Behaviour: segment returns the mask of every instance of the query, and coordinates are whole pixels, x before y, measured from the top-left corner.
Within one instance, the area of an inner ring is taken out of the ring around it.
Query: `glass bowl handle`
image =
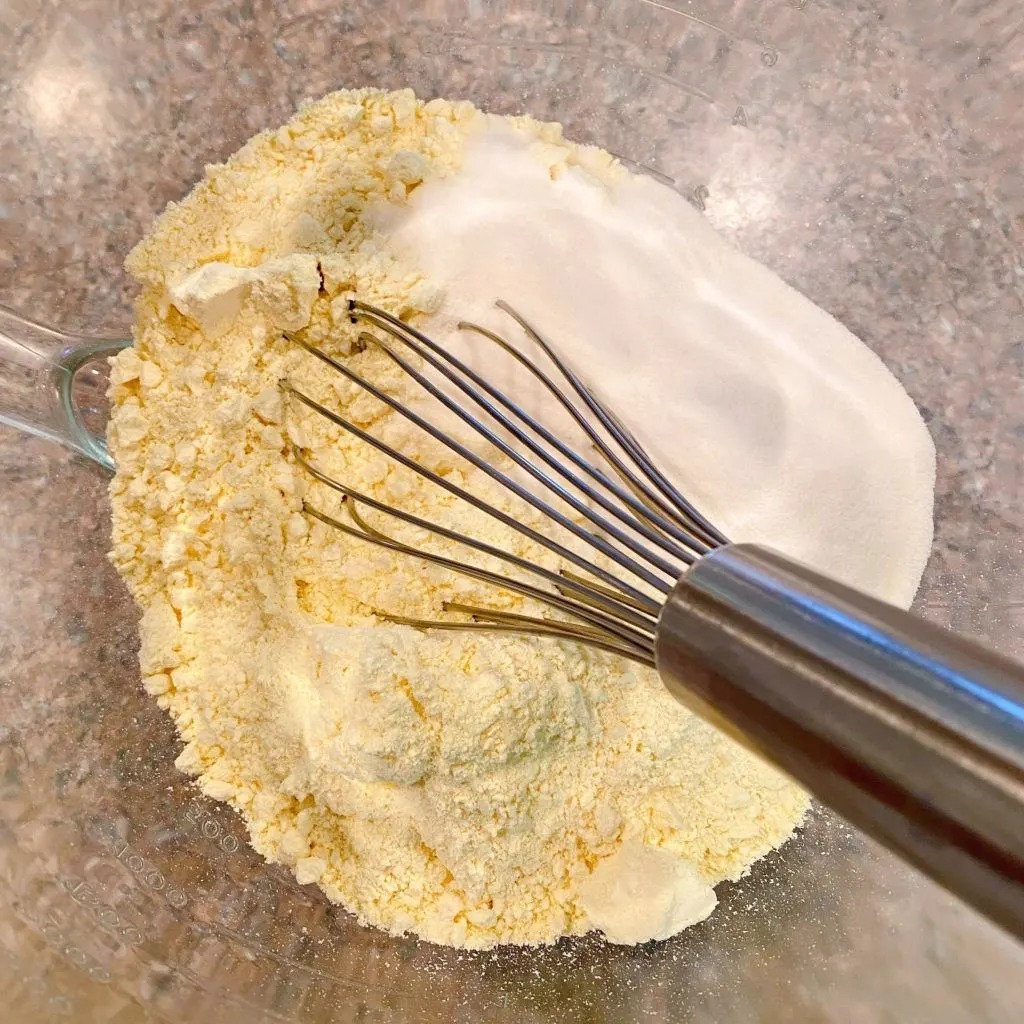
[[[104,437],[89,429],[74,397],[73,386],[75,375],[88,365],[113,355],[131,344],[130,339],[102,339],[66,334],[32,321],[0,305],[0,422],[30,434],[60,443],[87,457],[108,471],[115,469]]]

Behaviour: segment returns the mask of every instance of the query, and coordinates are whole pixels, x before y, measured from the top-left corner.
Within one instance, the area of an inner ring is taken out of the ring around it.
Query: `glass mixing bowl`
[[[257,130],[281,123],[301,100],[341,86],[401,86],[564,122],[569,137],[598,143],[675,187],[736,243],[841,319],[882,356],[921,406],[939,449],[937,537],[917,609],[928,617],[1024,656],[1024,266],[1024,181],[1018,169],[1024,137],[1024,33],[1018,0],[602,0],[424,0],[420,1],[228,0],[15,0],[0,7],[0,302],[75,333],[127,334],[131,291],[120,261],[163,206]],[[711,919],[666,943],[619,949],[592,937],[544,949],[468,954],[366,931],[317,892],[255,856],[234,813],[200,796],[172,766],[178,746],[170,721],[139,688],[135,609],[105,557],[109,536],[106,478],[96,466],[49,442],[0,427],[0,978],[5,1020],[261,1022],[272,1021],[634,1022],[1004,1021],[1024,1019],[1024,950],[825,811],[739,884],[720,886],[721,907]]]

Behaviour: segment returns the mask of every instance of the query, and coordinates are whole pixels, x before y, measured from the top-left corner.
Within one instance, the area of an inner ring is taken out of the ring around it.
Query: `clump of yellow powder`
[[[254,847],[374,926],[461,947],[544,942],[598,928],[618,943],[666,937],[712,912],[715,882],[735,878],[789,835],[808,807],[805,793],[675,703],[650,670],[563,641],[462,632],[425,633],[386,622],[376,612],[435,619],[444,599],[538,613],[525,599],[342,534],[302,513],[303,498],[344,520],[337,495],[302,472],[292,453],[295,445],[332,476],[384,502],[447,524],[557,571],[555,556],[459,501],[283,395],[282,378],[520,520],[531,516],[509,495],[302,350],[285,332],[314,341],[392,394],[411,400],[415,386],[373,345],[361,351],[347,305],[354,296],[411,320],[435,312],[443,297],[431,281],[390,254],[365,214],[377,203],[402,204],[424,180],[458,174],[462,146],[485,120],[469,103],[421,102],[410,92],[338,92],[304,107],[288,125],[256,137],[163,215],[126,264],[141,286],[134,345],[113,362],[110,443],[118,468],[112,487],[115,562],[143,609],[140,661],[146,688],[173,716],[185,746],[177,762],[210,797],[227,801],[244,816]],[[626,173],[606,154],[562,141],[560,127],[516,119],[536,136],[538,156],[553,167],[560,161],[612,176]],[[366,511],[366,518],[397,538],[422,545],[416,530]],[[435,537],[431,550],[465,560],[466,551]]]

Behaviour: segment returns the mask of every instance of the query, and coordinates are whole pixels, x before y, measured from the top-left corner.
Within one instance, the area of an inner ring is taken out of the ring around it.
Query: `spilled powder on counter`
[[[418,196],[442,199],[478,161],[480,140],[511,131],[553,187],[570,168],[603,203],[632,178],[604,152],[562,141],[560,126],[489,118],[465,103],[419,102],[411,92],[339,92],[304,107],[286,127],[257,136],[164,214],[127,262],[141,287],[134,346],[113,361],[110,442],[119,469],[112,484],[114,561],[143,609],[140,660],[146,688],[173,716],[185,746],[177,762],[208,795],[240,810],[257,850],[376,927],[463,947],[542,943],[599,928],[615,943],[668,937],[713,911],[715,883],[740,877],[753,862],[786,840],[808,809],[806,793],[671,700],[653,672],[559,640],[452,632],[425,633],[388,623],[373,613],[435,618],[445,599],[542,614],[529,600],[350,538],[302,515],[303,498],[342,517],[335,494],[299,470],[291,446],[303,448],[325,472],[380,500],[438,521],[557,571],[557,558],[284,398],[277,384],[283,377],[435,471],[543,531],[544,520],[284,337],[285,329],[322,346],[400,399],[419,400],[410,381],[376,347],[361,348],[347,309],[352,296],[445,331],[461,301],[480,307],[497,296],[463,292],[451,246],[430,274],[409,225],[388,228],[383,210],[414,217]],[[401,540],[423,544],[414,529],[366,512],[367,519]],[[888,583],[912,591],[920,571],[907,559]],[[906,416],[903,393],[878,377],[883,402]],[[430,550],[463,559],[467,552],[437,537]],[[921,486],[918,512],[931,503]]]

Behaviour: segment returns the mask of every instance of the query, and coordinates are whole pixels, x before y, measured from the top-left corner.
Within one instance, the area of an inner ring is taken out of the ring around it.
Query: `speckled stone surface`
[[[919,605],[922,613],[1024,656],[1024,176],[1024,16],[1016,0],[893,0],[593,0],[362,2],[10,0],[0,8],[0,303],[75,332],[126,333],[132,292],[120,262],[160,209],[257,130],[282,122],[301,99],[341,86],[403,86],[563,121],[570,136],[596,142],[671,181],[726,234],[852,328],[888,362],[923,410],[940,452],[936,540]],[[722,910],[671,943],[621,950],[590,939],[543,950],[468,956],[370,932],[247,850],[242,824],[227,810],[197,797],[173,768],[174,730],[138,687],[134,608],[105,559],[109,515],[103,473],[50,443],[0,427],[0,974],[7,1019],[99,1021],[716,1021],[1007,1021],[1024,1019],[1024,952],[977,917],[825,814],[739,886],[721,886]]]

